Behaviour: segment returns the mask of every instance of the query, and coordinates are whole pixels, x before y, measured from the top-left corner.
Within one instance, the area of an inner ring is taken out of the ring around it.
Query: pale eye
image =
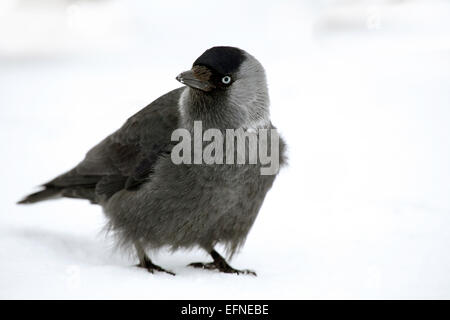
[[[231,81],[231,77],[229,76],[224,76],[222,79],[222,83],[225,84],[229,84]]]

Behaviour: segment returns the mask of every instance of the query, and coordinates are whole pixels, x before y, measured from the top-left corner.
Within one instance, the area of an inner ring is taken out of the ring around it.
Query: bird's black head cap
[[[214,47],[207,50],[194,62],[193,66],[204,66],[217,72],[223,75],[231,74],[237,70],[245,59],[245,55],[244,51],[238,48],[225,46],[217,46],[219,47]]]

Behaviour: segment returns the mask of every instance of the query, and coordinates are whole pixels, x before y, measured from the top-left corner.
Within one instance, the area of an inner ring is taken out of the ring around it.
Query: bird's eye
[[[231,77],[229,76],[224,76],[222,79],[222,83],[225,84],[229,84],[231,81]]]

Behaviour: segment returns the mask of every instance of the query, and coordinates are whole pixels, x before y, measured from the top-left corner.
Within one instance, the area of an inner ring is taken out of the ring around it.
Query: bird
[[[267,193],[271,189],[279,169],[274,174],[262,175],[260,160],[255,164],[191,163],[174,164],[171,155],[175,145],[171,135],[176,129],[182,129],[192,132],[196,121],[201,121],[204,130],[215,128],[222,132],[231,129],[241,129],[247,132],[263,129],[278,133],[278,129],[271,123],[269,108],[270,104],[265,69],[257,59],[242,49],[228,46],[216,46],[207,50],[195,60],[190,70],[180,73],[176,78],[183,86],[166,93],[129,118],[123,126],[89,150],[82,161],[72,169],[42,185],[40,190],[25,197],[18,204],[30,204],[50,199],[65,198],[84,199],[101,206],[107,219],[106,227],[116,240],[117,246],[133,250],[139,261],[138,266],[152,273],[159,272],[175,275],[172,271],[163,268],[151,261],[149,252],[165,247],[171,250],[199,248],[206,251],[212,258],[212,262],[194,262],[187,266],[226,273],[257,275],[254,271],[246,269],[241,270],[233,268],[229,263],[234,254],[242,247],[263,203]],[[277,155],[281,167],[287,163],[286,142],[279,136]],[[222,244],[226,253],[226,259],[215,248]]]

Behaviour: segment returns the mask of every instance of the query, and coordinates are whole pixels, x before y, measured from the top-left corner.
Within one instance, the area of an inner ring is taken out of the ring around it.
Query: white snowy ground
[[[265,298],[269,299],[334,298],[450,298],[450,3],[445,1],[315,1],[272,3],[235,1],[221,5],[196,1],[177,5],[166,2],[155,5],[143,0],[123,1],[40,1],[38,6],[29,1],[7,0],[0,5],[0,136],[2,141],[0,203],[0,298],[54,298],[223,299]],[[64,200],[19,207],[14,203],[38,185],[75,165],[89,148],[116,129],[131,115],[165,92],[179,86],[173,77],[189,67],[197,56],[213,45],[238,45],[256,56],[266,66],[271,94],[273,120],[289,143],[290,167],[283,170],[269,194],[242,252],[231,262],[234,267],[256,269],[258,277],[227,275],[186,268],[187,263],[209,259],[200,251],[157,254],[155,262],[177,273],[176,277],[163,274],[151,274],[130,266],[137,261],[113,249],[113,243],[101,231],[105,221],[100,208],[82,201]]]

